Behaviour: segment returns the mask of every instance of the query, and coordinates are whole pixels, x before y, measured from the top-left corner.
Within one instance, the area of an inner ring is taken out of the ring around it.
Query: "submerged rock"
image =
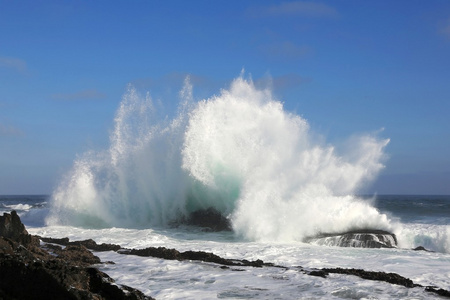
[[[305,242],[314,243],[320,245],[347,247],[372,248],[397,248],[397,240],[395,234],[386,231],[380,230],[375,230],[365,229],[363,230],[359,230],[351,231],[343,233],[329,233],[321,234],[317,236],[313,237],[309,237],[305,239]]]

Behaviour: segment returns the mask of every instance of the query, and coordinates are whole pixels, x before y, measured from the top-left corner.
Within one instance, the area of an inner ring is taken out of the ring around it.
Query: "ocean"
[[[191,250],[212,252],[224,258],[255,260],[259,259],[290,268],[284,269],[265,267],[261,268],[245,267],[239,271],[225,270],[214,264],[194,261],[171,261],[161,259],[118,254],[114,252],[96,252],[103,262],[114,260],[115,264],[101,264],[97,266],[121,284],[132,286],[157,299],[213,299],[217,298],[242,299],[424,299],[440,298],[419,287],[408,288],[383,282],[364,280],[354,276],[333,274],[326,278],[305,275],[297,270],[298,265],[307,269],[336,267],[363,269],[369,271],[394,272],[424,286],[432,285],[450,290],[450,211],[450,196],[402,195],[379,195],[370,199],[377,210],[401,222],[403,229],[398,236],[400,243],[398,248],[387,249],[353,248],[319,245],[297,241],[285,242],[248,241],[228,231],[218,232],[209,232],[191,226],[139,228],[93,228],[64,225],[46,225],[45,218],[49,215],[51,196],[23,196],[0,196],[0,214],[16,209],[30,234],[57,238],[68,237],[72,240],[94,239],[98,243],[114,243],[126,248],[167,247],[183,251]],[[421,246],[435,252],[415,251],[410,249]]]
[[[366,134],[357,134],[334,146],[312,130],[306,118],[284,110],[283,103],[274,97],[270,88],[257,88],[252,81],[241,76],[233,81],[229,87],[208,99],[194,100],[192,87],[187,79],[180,95],[180,103],[174,116],[160,115],[149,93],[142,96],[132,85],[124,95],[115,116],[109,147],[100,151],[90,151],[80,154],[49,196],[1,196],[0,212],[16,210],[31,234],[56,238],[68,237],[72,240],[92,239],[99,243],[119,244],[124,248],[166,247],[184,251],[206,251],[228,259],[260,260],[284,267],[234,267],[225,269],[213,263],[194,261],[177,261],[127,255],[111,252],[96,252],[102,261],[114,261],[96,266],[121,284],[126,284],[158,299],[429,299],[437,296],[419,287],[411,288],[339,274],[331,274],[326,278],[311,276],[304,273],[323,268],[351,268],[396,273],[421,285],[450,290],[450,196],[358,195],[378,176],[388,162],[386,152],[390,139],[381,137],[382,131]],[[394,233],[397,244],[395,248],[337,247],[336,237],[351,232],[358,234],[370,231]],[[215,232],[186,224],[196,212],[212,209],[228,220],[231,230]],[[430,251],[413,251],[419,245]]]

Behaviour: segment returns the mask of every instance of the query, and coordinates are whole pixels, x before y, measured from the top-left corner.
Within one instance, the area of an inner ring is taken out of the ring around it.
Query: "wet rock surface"
[[[89,251],[83,244],[71,244],[64,247],[52,244],[41,245],[38,237],[29,235],[16,212],[14,211],[9,214],[7,213],[0,217],[0,299],[137,299],[152,299],[135,289],[115,284],[113,278],[91,266],[100,262],[100,259]]]
[[[186,222],[188,225],[192,225],[201,227],[207,230],[214,231],[231,231],[231,224],[229,220],[214,208],[210,207],[211,208],[199,210],[192,212]]]
[[[312,237],[305,238],[305,242],[313,242],[321,245],[345,247],[374,248],[397,248],[397,239],[395,234],[381,230],[363,229],[361,230],[357,230],[340,233],[325,233]]]
[[[68,238],[61,238],[59,239],[55,238],[39,237],[40,240],[47,243],[52,243],[67,246],[73,245],[76,246],[83,246],[91,250],[96,251],[116,251],[122,248],[118,245],[101,243],[103,244],[97,244],[94,240],[90,239],[87,240],[77,241],[70,242]]]
[[[364,279],[387,282],[393,284],[404,286],[410,288],[417,287],[421,286],[413,283],[413,281],[398,274],[394,273],[377,272],[371,271],[367,271],[360,269],[354,269],[332,268],[324,268],[320,270],[324,273],[325,277],[330,273],[352,275],[357,276]]]
[[[149,257],[153,257],[171,260],[175,260],[184,261],[184,260],[209,262],[219,264],[225,266],[238,266],[261,267],[265,266],[268,267],[272,267],[276,265],[269,263],[265,263],[261,260],[252,261],[235,259],[226,259],[216,255],[210,252],[196,251],[190,251],[180,252],[175,249],[168,249],[164,247],[149,247],[144,249],[123,249],[118,252],[122,254],[142,256]],[[275,267],[281,267],[280,265]]]

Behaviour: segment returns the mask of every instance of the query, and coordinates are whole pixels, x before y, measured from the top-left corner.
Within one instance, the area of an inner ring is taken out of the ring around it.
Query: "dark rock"
[[[324,233],[313,237],[309,237],[304,240],[306,242],[314,242],[321,245],[333,246],[348,247],[373,248],[393,248],[397,247],[397,240],[395,234],[381,230],[377,230],[363,229],[361,230],[357,230],[341,233]]]
[[[8,239],[1,237],[0,240],[0,254],[14,255],[14,245],[12,241]]]
[[[118,253],[127,254],[140,256],[149,257],[153,257],[171,260],[178,260],[179,258],[180,252],[174,249],[168,249],[164,247],[147,247],[149,248],[141,249],[133,249],[120,252]]]
[[[25,227],[21,221],[19,216],[18,216],[16,211],[12,211],[10,214],[6,213],[5,212],[3,216],[0,216],[0,236],[13,239],[14,240],[18,239],[21,235],[28,235],[28,233],[25,228]]]
[[[81,245],[87,248],[88,249],[95,251],[117,251],[122,248],[121,247],[120,245],[112,244],[107,244],[103,243],[98,245],[95,241],[91,239],[79,241],[74,241],[70,242],[68,238],[60,238],[62,239],[43,237],[39,237],[41,240],[47,243],[51,243],[68,246],[69,245]]]
[[[160,258],[164,259],[184,261],[184,260],[195,261],[199,261],[215,263],[226,266],[238,266],[261,267],[265,266],[268,267],[280,267],[275,265],[271,263],[265,263],[261,260],[251,261],[245,260],[236,260],[226,259],[209,252],[199,251],[190,251],[180,252],[175,249],[168,249],[164,247],[150,247],[143,249],[123,249],[118,252],[124,254]]]
[[[328,273],[322,270],[314,270],[307,273],[307,274],[311,276],[315,276],[325,278],[327,277]]]
[[[82,245],[69,245],[65,248],[52,244],[46,244],[41,248],[37,237],[28,235],[16,212],[9,214],[5,213],[0,219],[0,299],[137,299],[151,299],[135,289],[126,286],[114,284],[114,280],[104,273],[95,268],[89,267],[93,264],[99,263],[100,259],[94,255]],[[69,239],[60,239],[61,242],[67,242]]]
[[[52,238],[40,237],[38,238],[44,242],[49,243],[53,243],[61,245],[68,245],[69,243],[69,238],[65,237],[66,238]]]
[[[9,299],[81,299],[66,289],[66,287],[59,282],[60,278],[55,277],[56,274],[50,274],[51,270],[58,269],[59,274],[69,273],[63,265],[53,265],[51,261],[43,262],[35,262],[30,264],[28,260],[22,260],[14,256],[0,256],[0,290],[4,298]]]
[[[90,285],[89,287],[91,291],[99,295],[104,299],[128,299],[132,300],[147,299],[153,299],[146,296],[141,292],[137,290],[127,286],[122,285],[121,287],[114,284],[114,280],[104,273],[95,268],[87,268],[86,270],[90,277],[89,283]]]
[[[114,284],[112,279],[104,273],[94,268],[85,268],[77,267],[67,264],[60,260],[56,259],[45,261],[39,261],[33,262],[25,260],[21,260],[14,257],[3,257],[0,261],[0,290],[8,299],[150,299],[138,291],[127,287],[120,287]]]
[[[179,254],[183,261],[184,260],[194,260],[199,261],[210,262],[225,265],[242,265],[244,264],[239,264],[235,261],[223,258],[214,254],[209,252],[197,251],[186,251]],[[249,264],[246,265],[250,266]]]
[[[200,227],[207,228],[212,231],[227,231],[231,230],[231,225],[230,221],[214,208],[210,207],[211,208],[196,211],[191,213],[186,223],[189,225],[199,226]]]
[[[32,236],[28,234],[16,211],[12,211],[11,213],[4,213],[4,215],[0,217],[0,236],[8,238],[25,246],[27,246],[31,244],[35,246],[39,246],[39,240]]]
[[[101,243],[103,244],[97,244],[94,240],[90,239],[87,240],[70,242],[69,245],[81,245],[89,249],[96,251],[116,251],[122,248],[120,245]]]
[[[55,249],[53,253],[57,255],[59,258],[80,266],[88,266],[93,264],[97,264],[101,262],[100,259],[85,247],[81,245],[70,245],[63,249],[59,250]]]
[[[381,281],[387,282],[392,284],[401,285],[410,288],[415,287],[421,285],[414,284],[413,281],[408,278],[403,277],[395,273],[376,272],[372,271],[367,271],[360,269],[353,269],[331,268],[323,268],[322,271],[329,273],[345,274],[350,275],[354,275],[364,279],[372,280]]]
[[[427,249],[422,246],[419,246],[411,250],[418,251],[432,252],[434,252]]]
[[[425,291],[430,292],[436,293],[437,294],[441,296],[450,298],[450,291],[439,288],[434,287],[430,286],[429,286],[425,288]]]

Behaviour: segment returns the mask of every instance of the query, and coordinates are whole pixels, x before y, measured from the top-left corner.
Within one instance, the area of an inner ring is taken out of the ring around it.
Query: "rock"
[[[34,261],[23,260],[13,257],[9,257],[0,259],[0,267],[2,271],[0,274],[0,295],[7,299],[150,299],[138,291],[127,287],[123,287],[113,284],[114,281],[104,273],[94,268],[83,268],[64,263],[62,260],[54,259],[43,261]]]
[[[367,271],[360,269],[354,269],[332,268],[323,268],[322,271],[326,273],[334,273],[341,274],[354,275],[364,279],[372,280],[381,281],[387,282],[392,284],[401,285],[410,288],[415,287],[421,285],[414,284],[413,281],[408,278],[406,278],[395,273],[376,272],[372,271]]]
[[[2,216],[0,216],[0,236],[8,238],[25,246],[32,244],[35,246],[39,245],[39,240],[29,235],[19,217],[16,211],[12,211],[10,214],[6,213]]]
[[[432,252],[434,252],[427,249],[422,246],[419,246],[411,250],[418,251]]]
[[[3,216],[0,216],[0,236],[13,239],[15,240],[21,236],[22,235],[28,235],[28,233],[25,228],[25,227],[21,221],[19,216],[18,216],[16,211],[12,211],[10,214],[6,213],[5,212]]]
[[[393,248],[397,247],[397,240],[395,234],[386,231],[380,230],[375,230],[365,229],[363,230],[357,230],[341,233],[326,233],[318,235],[313,237],[309,237],[304,240],[306,242],[312,242],[321,245],[333,246],[348,247],[373,248]]]
[[[121,247],[120,245],[112,244],[105,244],[107,243],[97,244],[93,239],[89,239],[87,240],[70,242],[69,244],[72,245],[82,245],[87,248],[96,251],[117,251],[122,248]]]
[[[141,249],[128,249],[124,251],[120,251],[119,253],[123,254],[127,254],[148,257],[153,257],[171,260],[181,260],[180,257],[180,252],[174,249],[168,249],[164,247],[147,247],[149,248]]]
[[[11,214],[5,213],[0,219],[0,299],[136,299],[153,299],[130,287],[115,284],[113,279],[90,265],[100,263],[100,259],[81,244],[68,245],[64,248],[49,243],[40,248],[38,237],[29,235],[17,214],[13,211]],[[68,242],[68,239],[58,239],[62,242]]]
[[[64,238],[60,239],[55,238],[39,237],[41,240],[47,243],[51,243],[68,246],[69,245],[81,245],[87,248],[88,249],[95,251],[117,251],[122,248],[121,247],[120,245],[112,244],[107,244],[103,243],[99,245],[95,241],[91,239],[79,241],[76,241],[70,242],[68,238]]]
[[[235,266],[264,267],[279,267],[283,268],[285,267],[277,266],[271,263],[266,263],[259,259],[253,261],[234,259],[229,259],[223,258],[210,252],[198,251],[190,251],[180,252],[175,249],[170,249],[163,247],[149,247],[142,249],[121,249],[118,253],[130,255],[134,255],[148,257],[154,257],[163,259],[185,261],[183,260],[192,261],[200,261],[214,263],[219,264],[225,266]]]
[[[73,264],[80,266],[88,266],[100,263],[100,259],[85,247],[81,245],[70,245],[63,249],[60,247],[53,247],[52,253],[62,260],[69,261]]]
[[[445,297],[450,298],[450,291],[439,288],[433,287],[434,286],[429,286],[425,288],[425,291],[435,293],[441,296]]]
[[[231,225],[230,221],[214,208],[211,207],[207,209],[198,210],[191,213],[187,221],[187,224],[202,227],[207,228],[212,231],[227,231],[231,230]]]
[[[307,273],[307,274],[311,276],[315,276],[325,278],[327,277],[328,273],[322,270],[314,270]]]

